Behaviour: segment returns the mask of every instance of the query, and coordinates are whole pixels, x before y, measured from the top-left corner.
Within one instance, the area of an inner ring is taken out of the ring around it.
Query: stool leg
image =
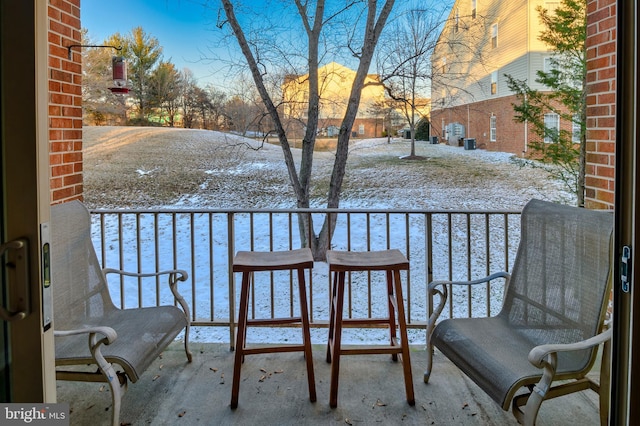
[[[402,360],[404,375],[407,401],[411,406],[415,405],[415,399],[414,395],[410,357],[405,315],[401,281],[400,280],[400,270],[393,270],[394,278],[396,302],[398,314],[398,320],[401,338],[402,356]]]
[[[344,299],[344,291],[345,271],[337,272],[338,277],[334,292],[336,296],[335,317],[333,343],[331,346],[331,356],[332,358],[330,392],[330,407],[333,408],[337,407],[337,400],[339,373],[341,349],[342,322]]]
[[[333,280],[331,288],[330,303],[330,311],[329,316],[330,322],[329,326],[328,341],[326,358],[326,362],[331,363],[331,348],[333,344],[334,339],[335,317],[335,305],[336,301],[337,287],[338,273],[334,273]]]
[[[247,318],[249,291],[249,272],[243,272],[242,277],[241,292],[239,304],[238,327],[237,332],[235,353],[234,362],[234,368],[232,384],[232,394],[230,406],[233,409],[237,408],[238,404],[238,399],[240,380],[241,367],[243,362],[246,336]]]
[[[395,306],[398,303],[394,293],[393,275],[391,270],[386,271],[386,276],[388,296],[387,298],[389,317],[388,316],[389,324],[389,330],[390,346],[397,346],[396,317],[396,310]],[[398,357],[396,353],[392,354],[392,361],[397,361]]]
[[[306,287],[304,269],[298,269],[298,279],[300,303],[301,317],[303,338],[304,350],[307,368],[308,384],[311,403],[317,400],[316,396],[315,379],[313,365],[313,358],[311,344],[310,332],[309,315],[307,306]]]

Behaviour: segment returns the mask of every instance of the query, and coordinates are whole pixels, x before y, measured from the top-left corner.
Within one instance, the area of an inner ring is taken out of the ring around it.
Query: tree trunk
[[[310,204],[310,182],[319,117],[320,99],[318,76],[319,54],[319,41],[324,22],[324,0],[318,0],[313,15],[309,14],[306,5],[300,0],[294,0],[303,23],[308,39],[308,58],[309,86],[306,130],[302,142],[302,156],[299,173],[296,170],[290,145],[279,112],[272,101],[264,83],[262,73],[241,27],[235,15],[233,6],[230,0],[222,0],[226,16],[246,60],[261,98],[274,124],[284,156],[291,184],[296,197],[297,208],[308,208]],[[338,207],[348,154],[348,147],[350,135],[357,112],[362,90],[379,36],[393,7],[395,0],[386,0],[376,22],[376,0],[368,0],[368,5],[365,35],[358,68],[351,90],[345,115],[339,133],[337,149],[327,202],[327,207],[332,208]],[[313,219],[309,214],[301,213],[298,217],[299,231],[302,247],[311,247],[315,260],[324,260],[332,238],[336,220],[335,215],[327,215],[318,236],[314,234]]]

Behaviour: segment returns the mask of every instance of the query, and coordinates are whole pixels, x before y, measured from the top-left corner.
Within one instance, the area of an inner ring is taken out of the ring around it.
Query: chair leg
[[[185,329],[184,346],[188,362],[191,363],[193,358],[192,352],[191,351],[189,347],[189,340],[190,324],[188,323]]]
[[[112,426],[120,426],[119,420],[121,408],[121,402],[123,394],[127,387],[127,383],[128,383],[126,375],[123,373],[116,373],[113,369],[110,363],[108,370],[110,370],[112,375],[110,377],[112,378],[108,382],[112,396]]]
[[[603,345],[602,348],[600,377],[599,392],[600,422],[602,426],[608,425],[609,411],[609,397],[611,385],[611,369],[610,365],[611,357],[611,340],[607,340]]]
[[[387,294],[389,329],[389,333],[390,345],[393,346],[397,344],[396,315],[396,307],[398,303],[396,295],[394,293],[394,278],[391,270],[386,271]],[[392,356],[392,361],[397,361],[399,356],[395,352]]]
[[[234,362],[234,368],[232,384],[232,394],[230,406],[233,409],[237,408],[238,404],[238,398],[240,382],[241,369],[244,357],[245,340],[247,321],[248,302],[249,290],[249,273],[244,272],[242,276],[242,283],[240,299],[240,306],[238,318],[238,326]]]
[[[337,408],[337,400],[339,376],[342,327],[342,321],[344,298],[344,288],[345,272],[337,272],[338,277],[334,292],[336,295],[335,318],[334,323],[334,331],[331,358],[331,363],[330,402],[330,408]]]
[[[337,288],[338,274],[335,272],[331,289],[330,300],[330,308],[329,319],[330,319],[328,335],[328,341],[326,357],[326,362],[330,363],[332,362],[331,355],[331,347],[333,343],[334,339],[335,327],[335,305]]]
[[[402,358],[406,395],[408,404],[412,406],[415,405],[415,400],[412,377],[412,371],[411,366],[407,332],[402,289],[399,270],[393,270],[394,277],[395,291],[399,327],[401,336]]]
[[[307,305],[306,288],[305,278],[303,269],[298,269],[298,280],[301,316],[304,352],[307,368],[307,372],[309,392],[311,402],[315,402],[317,399],[316,394],[315,379],[313,365],[313,358],[311,345],[310,330],[309,317]]]

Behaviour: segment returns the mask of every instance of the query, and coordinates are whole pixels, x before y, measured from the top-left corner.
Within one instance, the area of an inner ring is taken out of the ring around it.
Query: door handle
[[[8,258],[4,266],[8,269],[8,282],[11,287],[8,293],[8,310],[4,307],[0,305],[0,318],[5,321],[9,322],[24,319],[30,313],[29,294],[29,282],[28,278],[29,274],[28,261],[28,239],[22,238],[0,245],[0,259],[4,259],[6,252]],[[14,306],[17,309],[13,310]]]

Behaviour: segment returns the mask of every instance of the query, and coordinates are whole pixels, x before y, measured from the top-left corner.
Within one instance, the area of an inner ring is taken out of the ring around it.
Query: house
[[[549,70],[551,54],[547,45],[538,39],[540,33],[544,28],[539,19],[538,6],[552,11],[560,2],[555,0],[511,1],[505,0],[456,0],[437,44],[433,57],[432,115],[432,134],[456,144],[459,138],[475,138],[477,147],[494,151],[509,152],[520,155],[527,155],[529,141],[537,137],[525,123],[514,122],[513,104],[521,103],[509,89],[505,75],[524,81],[533,89],[542,91],[546,88],[535,81],[537,70]],[[571,121],[561,122],[558,114],[550,113],[548,118],[550,127],[572,130],[579,136],[579,128],[573,130]]]
[[[336,62],[331,62],[318,69],[320,105],[318,130],[321,136],[336,137],[346,111],[349,95],[356,72]],[[379,84],[378,75],[371,74],[366,77],[357,116],[354,123],[352,136],[362,138],[382,137],[388,123],[383,122],[385,115],[382,111],[385,98],[383,86]],[[308,98],[308,84],[309,74],[302,75],[287,75],[282,86],[284,115],[288,125],[289,134],[300,138],[304,132],[304,124],[307,118]]]

